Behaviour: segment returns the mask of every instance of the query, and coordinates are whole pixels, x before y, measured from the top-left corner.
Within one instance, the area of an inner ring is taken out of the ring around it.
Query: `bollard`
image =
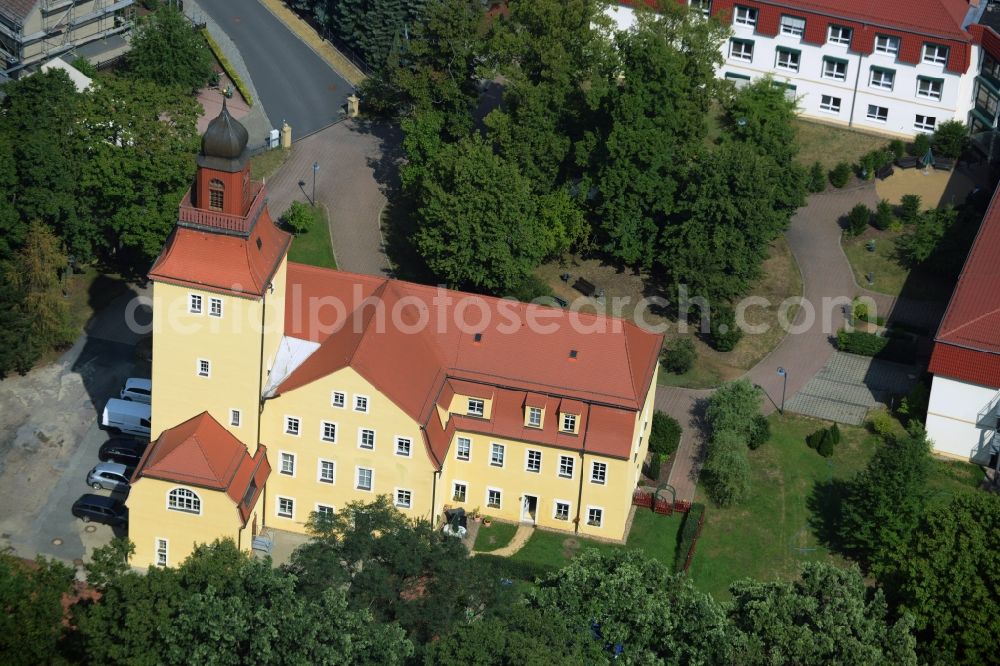
[[[292,131],[291,127],[286,123],[288,122],[283,122],[281,130],[281,147],[286,149],[291,147],[292,139]]]

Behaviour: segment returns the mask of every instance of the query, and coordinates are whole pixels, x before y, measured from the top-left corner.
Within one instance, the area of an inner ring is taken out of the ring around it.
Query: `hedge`
[[[514,559],[507,557],[489,554],[477,554],[472,560],[472,564],[488,577],[503,578],[533,582],[537,579],[545,579],[560,568],[552,565]]]
[[[662,456],[658,453],[655,452],[650,455],[650,459],[648,473],[649,478],[654,481],[658,481],[659,479],[662,462]]]
[[[671,416],[657,409],[653,415],[649,439],[649,449],[666,457],[671,455],[677,450],[682,434],[682,429],[679,422]]]
[[[210,49],[248,105],[253,106],[253,100],[246,86],[231,64],[225,56],[217,43],[211,36],[206,28],[202,28],[201,32],[205,39]]]
[[[916,346],[912,341],[900,337],[898,333],[888,332],[883,336],[865,332],[841,330],[837,335],[837,346],[840,351],[878,358],[908,364],[913,363],[916,350]]]
[[[705,514],[705,505],[697,502],[692,504],[690,509],[686,515],[679,535],[675,559],[675,572],[687,571],[693,558],[697,541],[700,536]]]

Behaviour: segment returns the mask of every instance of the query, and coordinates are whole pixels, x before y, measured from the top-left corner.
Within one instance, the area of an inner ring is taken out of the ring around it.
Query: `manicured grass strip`
[[[517,525],[512,523],[503,523],[495,521],[488,527],[481,524],[474,546],[474,550],[480,552],[491,552],[506,546],[512,539],[517,529]]]
[[[312,216],[306,232],[295,235],[289,253],[289,260],[300,263],[329,268],[338,268],[333,251],[325,207],[311,207]]]

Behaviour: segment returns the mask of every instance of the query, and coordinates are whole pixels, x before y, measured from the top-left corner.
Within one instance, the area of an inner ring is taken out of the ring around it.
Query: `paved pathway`
[[[339,268],[348,271],[385,276],[390,270],[390,263],[384,251],[380,225],[381,212],[387,202],[385,190],[393,185],[400,135],[398,130],[384,125],[349,120],[337,124],[293,144],[292,156],[267,183],[270,210],[273,217],[278,218],[294,200],[307,201],[312,197],[313,163],[320,164],[316,179],[316,200],[328,210],[332,242]]]
[[[487,554],[505,557],[509,557],[517,552],[524,546],[534,533],[536,527],[522,523],[518,525],[516,531],[508,545],[493,551],[488,552]]]

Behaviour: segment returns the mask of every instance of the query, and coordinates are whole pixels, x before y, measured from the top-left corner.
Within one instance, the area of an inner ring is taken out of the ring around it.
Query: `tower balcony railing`
[[[220,231],[231,234],[248,235],[265,206],[266,199],[262,182],[252,182],[248,185],[251,189],[251,202],[245,215],[237,215],[199,208],[193,205],[190,190],[186,193],[179,206],[178,225],[212,231]]]

